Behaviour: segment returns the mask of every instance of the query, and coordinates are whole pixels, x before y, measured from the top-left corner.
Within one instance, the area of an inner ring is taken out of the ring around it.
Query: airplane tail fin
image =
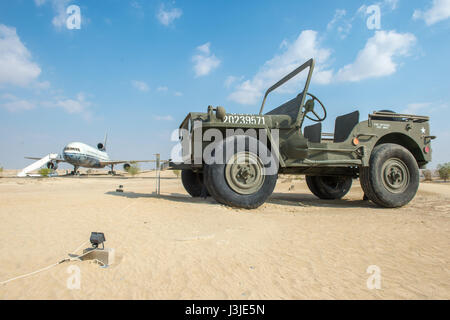
[[[98,150],[102,151],[106,151],[107,137],[107,133],[106,131],[105,136],[104,143],[101,143],[101,142],[97,144],[97,146]]]
[[[107,132],[105,132],[104,147],[106,149],[107,142],[107,138],[108,136]]]

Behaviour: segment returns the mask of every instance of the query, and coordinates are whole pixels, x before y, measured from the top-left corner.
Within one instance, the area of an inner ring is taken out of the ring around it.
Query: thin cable
[[[0,282],[0,285],[4,285],[12,281],[23,278],[39,273],[49,269],[56,266],[57,265],[61,263],[59,262],[46,267],[35,271],[24,275],[19,276],[9,279],[5,281]]]
[[[4,281],[0,282],[0,285],[4,285],[12,281],[30,276],[47,270],[52,268],[62,263],[71,260],[68,258],[64,258],[58,262],[38,270],[34,271],[33,272],[18,276]],[[85,241],[75,250],[72,252],[77,252],[79,249],[85,245],[87,241]],[[80,257],[84,256],[86,253],[82,255],[78,257]]]
[[[58,262],[38,270],[22,275],[16,277],[0,282],[0,285],[4,285],[12,281],[30,276],[47,270],[52,268],[60,264],[71,260],[71,258],[64,258]],[[85,241],[78,247],[72,252],[76,252],[75,253],[85,245],[89,241]],[[121,213],[133,205],[134,205],[134,202],[131,203],[121,210]],[[81,255],[76,257],[78,259],[90,253],[90,251],[88,251]],[[104,267],[106,265],[102,262],[96,259],[93,259],[101,263]]]

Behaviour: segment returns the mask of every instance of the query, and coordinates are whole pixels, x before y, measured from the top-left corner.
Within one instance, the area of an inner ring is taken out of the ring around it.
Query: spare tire
[[[395,121],[403,121],[403,118],[391,117],[385,117],[387,116],[381,117],[373,116],[372,119],[374,120],[378,120]],[[376,112],[390,113],[395,114],[397,113],[391,110],[380,110]]]

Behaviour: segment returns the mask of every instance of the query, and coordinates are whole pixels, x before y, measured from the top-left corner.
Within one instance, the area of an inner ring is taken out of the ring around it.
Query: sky
[[[59,153],[68,142],[78,141],[96,146],[108,131],[108,152],[112,159],[153,159],[156,152],[167,160],[175,143],[170,138],[188,112],[206,112],[208,105],[221,106],[233,113],[258,113],[264,91],[283,76],[310,58],[316,58],[316,67],[310,90],[327,106],[328,116],[324,123],[324,131],[333,132],[335,117],[359,109],[362,121],[374,110],[389,109],[398,112],[431,116],[431,132],[439,138],[433,142],[433,161],[428,168],[450,161],[450,80],[450,0],[309,1],[293,0],[274,1],[270,0],[162,1],[138,0],[10,0],[0,2],[0,167],[18,170],[31,162],[23,156],[43,156],[49,153]],[[267,111],[296,96],[303,89],[302,76],[271,94],[266,104]]]

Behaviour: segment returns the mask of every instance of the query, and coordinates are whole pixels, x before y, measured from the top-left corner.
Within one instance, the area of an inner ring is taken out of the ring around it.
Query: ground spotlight
[[[106,240],[103,232],[92,232],[90,237],[90,241],[94,249],[97,249],[100,244],[102,244],[102,249],[104,249],[104,243]]]

